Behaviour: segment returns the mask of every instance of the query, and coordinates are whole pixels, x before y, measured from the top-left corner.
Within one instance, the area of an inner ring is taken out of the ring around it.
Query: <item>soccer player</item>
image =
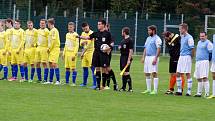
[[[169,71],[170,75],[169,88],[165,94],[169,95],[170,94],[174,94],[174,88],[176,81],[176,73],[177,65],[180,54],[180,35],[172,33],[172,32],[167,31],[163,33],[163,34],[165,41],[166,46],[168,49],[170,57],[169,64]],[[182,77],[182,90],[184,87],[184,77]]]
[[[4,72],[4,74],[3,78],[0,79],[1,80],[7,80],[8,76],[8,72],[7,61],[7,56],[6,56],[8,48],[7,50],[7,36],[5,31],[4,30],[4,25],[3,21],[0,21],[0,68],[3,68]]]
[[[34,66],[35,60],[35,55],[37,40],[37,30],[33,27],[33,23],[32,21],[28,21],[27,24],[27,28],[28,28],[25,32],[25,44],[24,59],[24,66],[25,76],[25,80],[29,82],[33,82],[34,75],[35,71],[35,64]],[[30,79],[29,81],[28,74],[28,63],[31,67],[31,74]]]
[[[45,19],[41,19],[40,22],[40,29],[37,30],[38,35],[37,44],[35,59],[36,64],[36,68],[38,79],[38,83],[42,82],[41,69],[41,63],[42,63],[44,70],[44,77],[43,82],[47,82],[49,70],[47,66],[48,58],[49,54],[48,56],[48,41],[49,31],[46,27],[46,21]]]
[[[161,49],[161,46],[162,42],[160,38],[156,33],[157,31],[157,27],[153,25],[152,25],[148,27],[148,33],[149,37],[146,39],[145,46],[142,59],[142,63],[144,63],[144,69],[146,80],[146,81],[147,90],[141,93],[145,94],[157,94],[158,92],[158,85],[159,79],[157,73],[158,73],[158,69],[159,57]],[[151,91],[151,74],[154,80],[154,89],[155,90]]]
[[[191,96],[192,81],[191,74],[192,63],[192,59],[194,56],[194,42],[193,38],[188,32],[188,25],[185,23],[183,23],[179,25],[179,31],[181,35],[181,40],[180,55],[177,66],[177,87],[178,89],[175,95],[181,96],[182,94],[182,81],[181,76],[184,76],[182,75],[186,74],[187,80],[187,91],[186,96]]]
[[[197,94],[193,97],[201,97],[202,93],[202,90],[204,86],[205,92],[205,97],[208,97],[209,95],[209,82],[208,78],[209,68],[209,54],[212,52],[213,48],[213,44],[207,39],[207,35],[206,32],[201,32],[200,35],[200,40],[198,42],[196,50],[196,62],[194,76],[198,81]]]
[[[212,88],[212,95],[207,98],[210,99],[215,98],[215,33],[213,36],[213,45],[212,56],[212,60],[211,58],[212,62],[211,69],[213,81]]]
[[[11,48],[12,34],[12,30],[14,29],[13,26],[13,20],[9,18],[7,19],[6,20],[5,24],[6,22],[7,31],[6,29],[7,41],[7,47],[8,49],[6,55],[8,64],[9,62],[11,66],[11,76],[12,74],[11,78],[7,79],[10,81],[12,78],[13,80],[13,74],[14,70],[12,69],[14,69],[12,64],[11,63]]]
[[[66,41],[63,53],[63,57],[65,61],[66,74],[65,75],[66,80],[66,84],[69,84],[70,72],[72,69],[72,82],[71,86],[76,86],[76,79],[77,75],[76,66],[78,53],[79,45],[79,41],[78,34],[74,31],[75,27],[75,24],[73,22],[69,22],[68,25],[68,33],[66,35]]]
[[[113,90],[116,91],[118,90],[118,87],[114,72],[111,67],[110,65],[108,68],[107,66],[108,71],[107,80],[107,84],[104,89],[110,89],[110,77],[113,81],[113,85],[114,83]],[[112,39],[110,40],[112,40],[110,46],[111,50],[109,54],[109,62],[111,62],[112,55],[112,51],[114,46],[114,39],[112,35]],[[106,30],[110,32],[110,24],[106,24]]]
[[[130,71],[130,66],[132,61],[133,47],[134,47],[133,42],[130,36],[129,37],[130,29],[128,27],[124,27],[122,30],[122,33],[123,39],[120,44],[118,48],[120,49],[121,56],[120,57],[120,70],[122,71],[125,67],[127,64],[128,66],[125,71],[122,77],[122,89],[121,87],[120,91],[126,91],[126,88],[127,82],[129,87],[128,92],[133,92],[132,87],[132,80],[130,76],[129,69]]]
[[[12,40],[10,44],[11,44],[11,62],[13,69],[13,78],[9,81],[15,81],[17,80],[18,66],[19,64],[21,76],[20,82],[23,82],[24,80],[24,72],[23,59],[24,43],[24,30],[20,28],[21,26],[21,24],[19,20],[15,20],[14,25],[14,29],[12,31]]]
[[[87,84],[88,72],[89,74],[88,69],[89,68],[91,68],[93,80],[93,85],[92,87],[93,89],[96,88],[96,76],[94,75],[95,67],[92,66],[92,59],[94,48],[94,41],[90,41],[81,39],[80,44],[82,46],[83,46],[81,57],[82,61],[83,73],[83,83],[79,86],[86,86]],[[82,23],[82,28],[83,32],[82,32],[81,36],[88,37],[89,37],[89,35],[93,33],[92,29],[91,31],[88,24],[89,23]]]
[[[93,55],[92,65],[95,67],[96,67],[96,72],[97,88],[94,89],[98,90],[104,89],[105,83],[107,79],[108,71],[109,63],[110,65],[109,58],[109,54],[111,49],[110,46],[112,37],[110,32],[109,32],[105,29],[106,23],[106,21],[104,20],[99,20],[97,26],[98,27],[98,31],[97,32],[93,32],[89,37],[79,37],[82,39],[90,40],[94,39],[95,40],[95,44],[94,48],[95,48]],[[102,88],[100,87],[101,77],[101,68],[102,70],[102,86],[103,84]],[[100,48],[103,47],[104,47],[105,45],[105,48]]]
[[[58,65],[58,61],[60,53],[60,40],[59,33],[56,27],[55,26],[55,22],[54,18],[50,18],[49,20],[48,18],[48,27],[50,30],[48,38],[48,47],[49,59],[50,75],[49,81],[45,82],[45,84],[52,84],[53,82],[54,72],[56,76],[56,80],[55,85],[60,85],[60,71]]]

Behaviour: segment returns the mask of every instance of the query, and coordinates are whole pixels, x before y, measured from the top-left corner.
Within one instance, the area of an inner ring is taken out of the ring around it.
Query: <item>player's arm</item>
[[[192,49],[191,52],[191,57],[192,59],[195,55],[194,41],[194,39],[193,38],[189,38],[188,41],[188,46]]]
[[[210,41],[207,46],[207,48],[209,52],[209,61],[211,61],[212,57],[212,55],[213,45]]]
[[[143,56],[142,54],[141,62],[144,63],[145,58],[146,54],[146,47],[148,42],[146,41],[148,40],[147,38],[144,46]]]
[[[76,57],[78,52],[79,46],[79,39],[77,38],[73,38],[77,40],[74,41],[76,42],[75,46],[76,45],[74,48],[74,53]],[[77,35],[78,37],[78,34]]]
[[[162,42],[160,38],[158,39],[157,39],[155,44],[156,44],[157,51],[154,59],[152,64],[155,65],[157,62],[158,58],[160,55],[161,50],[161,46]]]
[[[36,47],[37,46],[38,34],[37,30],[35,28],[34,31],[34,37],[32,45],[32,47]]]
[[[129,46],[129,52],[127,64],[131,64],[132,57],[133,53],[133,50],[134,46],[133,41],[130,41]]]

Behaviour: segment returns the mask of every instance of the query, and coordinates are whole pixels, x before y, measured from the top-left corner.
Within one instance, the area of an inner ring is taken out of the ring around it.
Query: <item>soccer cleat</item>
[[[86,87],[86,84],[83,84],[83,83],[78,86],[82,87]]]
[[[94,85],[89,88],[94,89],[97,87],[97,86]]]
[[[204,96],[204,98],[208,98],[209,96],[209,94],[207,92]]]
[[[156,95],[157,93],[157,92],[153,90],[154,91],[150,92],[150,95]]]
[[[60,85],[60,81],[56,81],[54,85]]]
[[[11,78],[7,80],[9,81],[17,81],[17,78],[15,77],[11,77]]]
[[[152,92],[148,90],[144,90],[146,91],[140,93],[144,94],[148,94]]]
[[[133,92],[133,90],[131,89],[129,89],[128,92]]]
[[[201,97],[201,94],[195,94],[194,97]]]
[[[215,98],[215,96],[211,95],[212,96],[207,97],[207,99],[211,99]]]
[[[111,88],[107,86],[106,87],[105,85],[104,90],[109,90]]]
[[[25,80],[26,79],[22,78],[18,81],[21,82],[25,82]]]
[[[8,79],[3,77],[3,78],[0,79],[1,80],[8,80]]]
[[[74,83],[72,83],[71,86],[74,87],[77,85]]]
[[[47,82],[41,83],[47,85],[49,84],[53,84],[54,83],[49,81]]]
[[[32,83],[34,81],[30,79],[30,80],[27,81],[30,83]]]
[[[127,91],[123,88],[119,89],[120,92],[123,92]]]
[[[182,96],[182,92],[175,92],[175,94],[173,95],[178,96]]]
[[[167,95],[173,95],[175,93],[171,90],[168,90],[164,93]]]
[[[188,96],[188,97],[192,95],[188,93],[185,95]]]

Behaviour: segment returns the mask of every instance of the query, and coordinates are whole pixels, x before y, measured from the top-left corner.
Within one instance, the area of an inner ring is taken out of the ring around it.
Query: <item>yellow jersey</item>
[[[33,28],[32,30],[27,29],[25,32],[25,48],[28,49],[34,47],[36,47],[37,42],[37,38],[38,34],[37,36],[37,30]]]
[[[53,48],[60,48],[60,41],[59,32],[56,28],[52,28],[49,33],[48,42],[48,47],[51,51]]]
[[[83,46],[87,53],[88,52],[93,52],[94,50],[94,41],[85,40],[82,39],[81,38],[80,43],[84,42],[87,43],[83,45]],[[85,37],[89,37],[89,35],[90,35],[94,32],[90,30],[88,33],[84,32],[82,32],[81,36]]]
[[[18,29],[13,29],[12,32],[11,49],[15,49],[22,50],[20,49],[24,48],[24,30],[20,28]]]
[[[64,50],[64,55],[66,51],[67,52],[73,52],[75,56],[78,52],[79,46],[79,38],[77,38],[78,34],[75,32],[72,33],[67,33],[66,36],[66,40]]]
[[[7,42],[7,36],[5,31],[1,31],[3,32],[0,32],[0,49],[4,49],[7,50],[7,44],[6,46]]]
[[[47,28],[43,29],[42,30],[41,28],[37,30],[38,35],[37,46],[40,47],[44,47],[48,48],[48,42],[49,30]]]
[[[10,28],[9,30],[9,27],[6,31],[7,44],[7,48],[9,52],[11,50],[11,46],[12,36],[12,32],[14,28]]]

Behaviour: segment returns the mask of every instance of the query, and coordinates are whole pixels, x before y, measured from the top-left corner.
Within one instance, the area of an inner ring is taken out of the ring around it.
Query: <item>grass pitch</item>
[[[65,85],[58,86],[50,85],[44,85],[33,83],[22,83],[16,82],[0,81],[0,121],[181,121],[179,120],[188,121],[200,121],[204,120],[209,121],[214,121],[215,105],[215,100],[208,100],[203,98],[167,96],[163,94],[168,89],[168,80],[169,76],[168,71],[168,57],[161,57],[159,65],[159,95],[144,95],[139,92],[146,90],[145,78],[143,71],[143,64],[140,63],[140,57],[134,57],[131,69],[131,75],[133,82],[134,93],[120,92],[113,92],[112,90],[96,91],[89,88],[93,82],[90,74],[89,76],[88,87],[84,88],[78,87],[72,87]],[[117,78],[118,83],[121,87],[121,78],[119,75],[119,56],[113,56],[112,62],[111,64]],[[78,71],[77,86],[82,82],[82,71],[79,60],[77,65]],[[193,85],[192,94],[196,93],[197,82],[193,77]],[[63,63],[61,60],[61,78],[64,82],[64,72]]]

